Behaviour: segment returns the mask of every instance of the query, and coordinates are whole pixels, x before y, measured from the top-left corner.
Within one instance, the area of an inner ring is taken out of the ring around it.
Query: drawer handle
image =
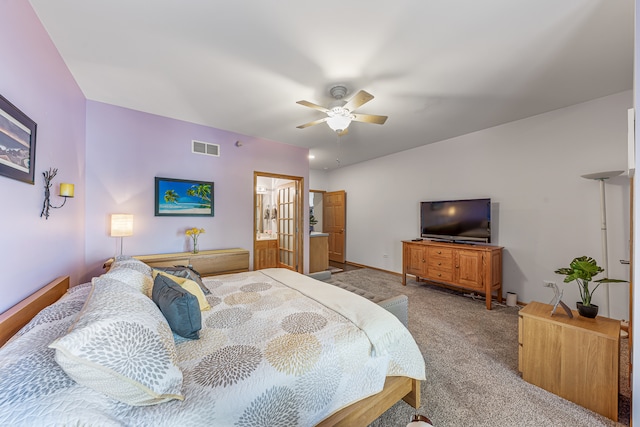
[[[440,273],[438,273],[438,277],[441,277],[443,275]]]
[[[441,254],[442,252],[441,251],[437,251],[437,254]]]
[[[439,261],[437,265],[439,265],[439,266],[443,264],[440,262]]]

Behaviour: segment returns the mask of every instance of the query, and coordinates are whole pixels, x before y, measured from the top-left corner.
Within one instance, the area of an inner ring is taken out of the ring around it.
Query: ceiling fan
[[[353,113],[356,109],[373,99],[374,96],[365,91],[361,90],[348,101],[342,105],[338,105],[328,108],[303,100],[297,102],[298,104],[324,112],[328,116],[296,127],[301,129],[321,123],[326,122],[330,128],[338,133],[338,135],[343,135],[347,133],[349,124],[353,121],[378,124],[384,124],[388,117],[386,116]],[[332,97],[341,102],[342,98],[346,95],[347,91],[345,86],[338,85],[332,87],[329,91]]]

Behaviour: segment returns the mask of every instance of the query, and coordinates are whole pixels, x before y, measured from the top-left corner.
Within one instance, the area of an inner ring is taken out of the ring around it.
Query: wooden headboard
[[[6,311],[0,315],[0,347],[33,318],[39,311],[57,301],[60,297],[64,295],[69,287],[70,280],[69,276],[64,276],[56,279]]]

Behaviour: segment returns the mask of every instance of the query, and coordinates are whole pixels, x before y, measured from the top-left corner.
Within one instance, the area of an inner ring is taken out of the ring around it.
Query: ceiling
[[[351,0],[312,2],[300,0],[261,1],[179,0],[29,0],[87,99],[98,101],[289,144],[309,148],[311,169],[332,169],[443,140],[633,88],[634,0]],[[296,104],[299,99],[326,106],[332,101],[328,90],[337,83],[348,87],[347,99],[362,89],[376,96],[356,112],[389,116],[386,124],[351,123],[348,134],[339,138],[325,123],[299,130],[296,126],[324,117],[322,112]]]

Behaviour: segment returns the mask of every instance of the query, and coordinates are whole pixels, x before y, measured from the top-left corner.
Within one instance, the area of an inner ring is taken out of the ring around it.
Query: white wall
[[[328,172],[324,171],[310,169],[309,172],[309,182],[310,180],[309,188],[312,190],[325,190],[328,186]]]
[[[640,92],[637,87],[640,82],[640,34],[638,31],[638,24],[640,21],[640,0],[635,0],[635,11],[634,26],[635,30],[634,73],[634,94],[633,92],[635,115],[635,133],[636,137],[635,146],[635,166],[640,165],[640,149],[638,142],[638,135],[640,135],[640,114],[639,110],[640,102]],[[633,239],[634,244],[633,261],[633,265],[637,266],[640,265],[640,252],[638,248],[640,244],[640,210],[637,201],[640,200],[640,185],[635,184],[633,192],[634,207],[633,228],[634,232]],[[633,271],[633,302],[632,325],[638,325],[637,321],[638,317],[637,314],[640,307],[640,292],[638,286],[640,282],[640,269],[636,267]],[[640,393],[636,392],[633,395],[631,414],[640,414]],[[636,369],[632,374],[632,379],[631,390],[640,390],[640,375],[637,374],[640,370]],[[629,343],[636,343],[640,342],[640,328],[636,326],[631,328],[632,335]],[[640,351],[633,351],[631,357],[631,364],[636,367],[640,366]],[[636,176],[638,175],[637,166],[636,168]],[[637,183],[637,177],[633,178]]]
[[[401,240],[418,237],[419,224],[419,201],[426,200],[490,197],[495,205],[493,223],[493,243],[504,247],[503,274],[503,295],[508,291],[517,293],[520,301],[550,301],[554,294],[543,285],[543,280],[555,280],[564,290],[564,300],[572,307],[579,297],[576,283],[562,284],[563,277],[555,274],[554,269],[566,266],[576,256],[586,255],[601,260],[599,183],[581,178],[583,174],[613,170],[625,170],[627,163],[627,110],[632,104],[632,91],[621,93],[366,162],[329,171],[325,189],[320,187],[323,175],[310,174],[310,188],[347,191],[347,261],[397,272],[402,272]],[[629,259],[629,180],[625,175],[609,180],[606,186],[610,277],[628,279],[628,269],[619,263],[619,259]],[[628,284],[613,284],[611,288],[611,318],[628,319]],[[604,289],[596,291],[594,302],[604,308]]]

